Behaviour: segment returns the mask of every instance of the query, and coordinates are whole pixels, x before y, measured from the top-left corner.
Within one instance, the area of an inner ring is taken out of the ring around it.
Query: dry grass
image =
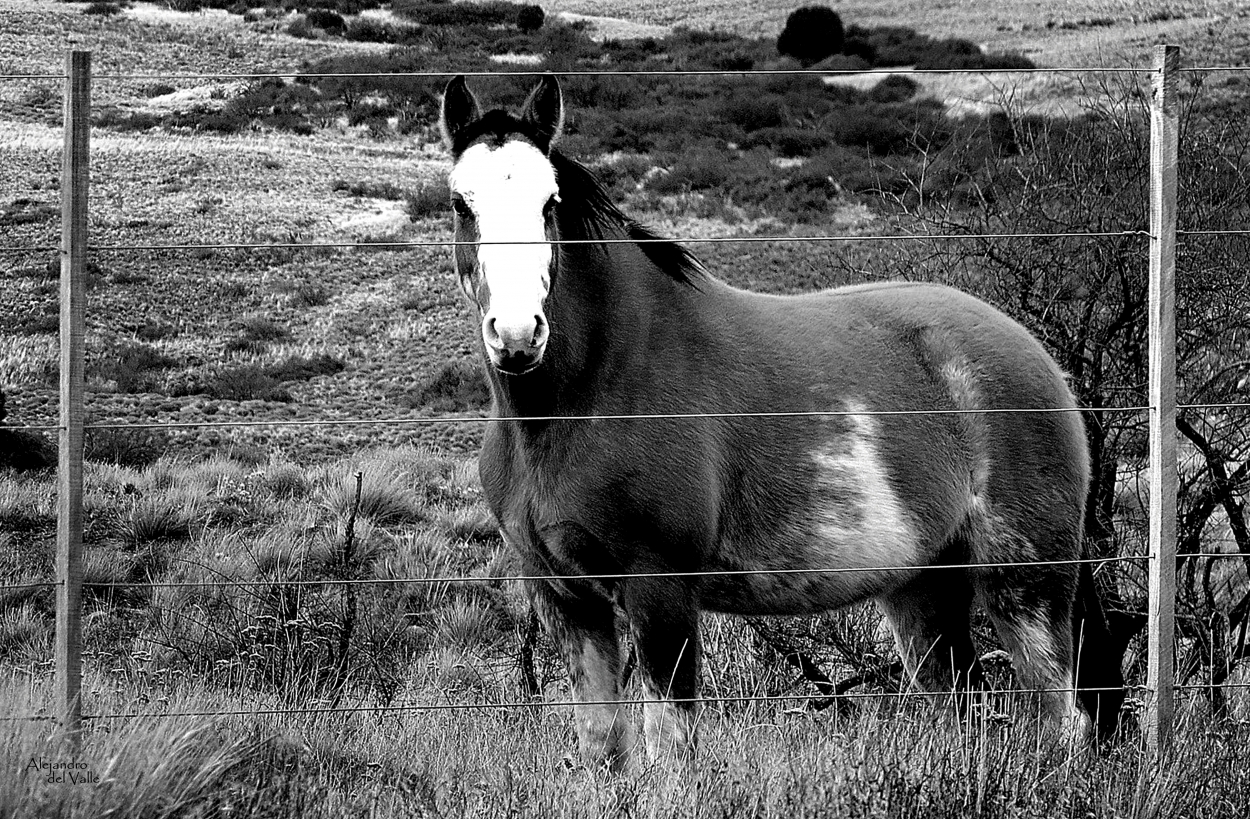
[[[1245,726],[1211,731],[1192,711],[1183,715],[1176,754],[1166,761],[1153,761],[1131,742],[1102,754],[1072,753],[1024,714],[957,724],[939,708],[911,701],[862,707],[852,718],[753,707],[729,712],[710,706],[703,714],[701,759],[693,769],[646,768],[634,776],[612,777],[565,763],[571,748],[566,715],[547,709],[416,711],[382,715],[358,714],[159,719],[147,718],[91,724],[79,759],[108,785],[76,787],[49,784],[25,767],[30,759],[69,760],[47,723],[1,723],[0,763],[15,774],[0,778],[0,812],[7,816],[177,816],[213,813],[253,817],[427,816],[514,817],[994,817],[1198,817],[1218,819],[1237,817],[1250,796],[1250,778],[1239,750],[1248,737]],[[185,684],[142,710],[200,711],[230,708],[230,702]],[[5,685],[3,701],[16,709],[37,709],[44,699],[40,687],[14,680]],[[472,669],[452,653],[444,660],[462,685],[461,694],[473,696]],[[137,689],[113,689],[105,699],[110,711],[136,707]]]

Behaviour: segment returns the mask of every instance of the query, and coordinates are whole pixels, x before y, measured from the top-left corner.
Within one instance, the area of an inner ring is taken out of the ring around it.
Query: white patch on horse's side
[[[813,452],[812,457],[818,467],[814,531],[818,550],[829,550],[834,556],[829,565],[869,568],[916,563],[917,536],[880,456],[876,421],[871,415],[853,414],[847,417],[853,429]],[[847,411],[861,414],[865,407],[848,402]]]
[[[971,461],[970,491],[972,504],[976,507],[981,507],[990,476],[990,465],[984,428],[984,416],[970,414],[974,411],[984,407],[975,368],[961,356],[950,358],[943,362],[939,373],[947,388],[956,409],[969,413],[961,417],[961,427],[970,450]]]
[[[514,320],[528,322],[536,315],[540,315],[550,284],[551,245],[547,239],[543,212],[546,204],[559,191],[555,172],[547,156],[532,144],[523,140],[511,140],[498,147],[483,143],[473,144],[462,153],[449,177],[450,190],[462,198],[474,214],[478,232],[477,258],[490,292],[490,313],[502,325]]]

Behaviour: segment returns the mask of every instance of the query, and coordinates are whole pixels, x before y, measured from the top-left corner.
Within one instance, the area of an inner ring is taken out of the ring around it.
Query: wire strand
[[[271,420],[259,421],[206,421],[138,423],[124,422],[86,424],[84,430],[115,429],[155,429],[350,426],[501,422],[528,423],[575,421],[701,420],[735,418],[799,418],[853,416],[913,416],[987,414],[1041,414],[1079,412],[1140,412],[1148,410],[1149,406],[1091,408],[1073,407],[904,410],[833,410],[629,414],[525,416],[453,416],[380,419]],[[5,426],[9,430],[48,431],[62,429],[60,424]]]
[[[90,245],[88,251],[101,252],[297,249],[384,248],[454,247],[553,245],[579,246],[583,245],[650,244],[738,244],[828,242],[885,242],[892,241],[1094,238],[1149,237],[1149,232],[1141,230],[1055,233],[1041,232],[974,234],[898,234],[790,236],[738,236],[659,238],[613,238],[506,241],[461,241],[445,239],[383,242],[335,242],[217,243],[208,244]]]
[[[523,700],[477,703],[417,703],[397,705],[355,706],[326,708],[312,707],[236,709],[211,711],[138,711],[117,713],[83,714],[82,720],[151,719],[313,714],[393,713],[431,711],[462,711],[551,708],[586,706],[631,706],[676,703],[777,703],[801,700],[852,699],[890,699],[899,700],[962,696],[965,692],[943,691],[852,692],[781,695],[710,695],[697,698],[651,699],[647,698],[585,701],[565,700]],[[1128,691],[1147,694],[1151,691],[1147,685],[1132,684],[1121,686],[978,690],[967,693],[975,697],[1015,696],[1061,693]],[[1250,683],[1187,683],[1173,685],[1176,691],[1196,691],[1216,688],[1241,690],[1250,689]],[[55,720],[54,716],[38,714],[0,716],[0,721],[40,721]]]
[[[1038,561],[989,562],[956,564],[796,568],[741,569],[657,572],[632,572],[552,575],[448,576],[397,578],[286,580],[279,579],[257,580],[151,581],[84,583],[93,589],[162,588],[247,588],[353,586],[389,586],[411,584],[538,582],[563,581],[591,581],[637,579],[835,574],[970,569],[976,570],[1109,563],[1151,560],[1148,555],[1123,555],[1107,557]]]
[[[35,588],[57,587],[63,585],[63,581],[56,580],[50,581],[41,581],[27,582],[16,584],[0,584],[0,593],[5,593]]]
[[[519,70],[515,71],[484,70],[476,71],[359,72],[287,72],[191,73],[107,72],[94,75],[93,79],[108,80],[158,79],[169,80],[176,79],[199,80],[216,79],[229,80],[296,78],[303,80],[363,78],[445,79],[460,76],[468,78],[536,78],[545,76],[574,77],[680,77],[814,76],[911,75],[957,75],[980,76],[991,74],[1148,74],[1154,70],[1146,67],[1092,67],[970,68],[930,69],[895,66],[863,70],[847,69],[632,69]]]
[[[355,706],[328,708],[313,707],[240,709],[221,711],[126,712],[114,714],[83,715],[83,720],[244,716],[299,714],[336,714],[466,710],[548,708],[579,706],[626,706],[651,704],[754,703],[778,703],[798,700],[847,699],[895,699],[959,697],[964,692],[944,691],[852,692],[828,694],[812,693],[781,695],[712,695],[695,698],[670,698],[610,699],[583,701],[567,700],[546,701],[541,699],[474,703],[416,703],[399,705]],[[1022,695],[1133,690],[1134,686],[1116,687],[1079,687],[987,690],[968,692],[974,696]]]
[[[438,584],[573,581],[739,576],[779,575],[847,574],[852,573],[974,569],[978,570],[1066,565],[1102,564],[1151,561],[1151,555],[1119,555],[1115,556],[1045,561],[1029,561],[901,566],[715,570],[681,572],[660,572],[552,575],[446,576],[397,578],[287,580],[278,578],[267,580],[237,580],[102,582],[84,581],[83,586],[92,589],[223,588],[246,588],[352,586],[390,586],[412,584],[429,585]],[[1177,559],[1237,559],[1250,560],[1250,554],[1238,552],[1200,552],[1176,554]],[[0,593],[30,588],[56,587],[62,585],[62,581],[43,581],[11,585],[0,585]]]

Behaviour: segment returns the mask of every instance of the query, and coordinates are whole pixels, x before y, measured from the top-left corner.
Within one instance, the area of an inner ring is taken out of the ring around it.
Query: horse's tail
[[[1112,739],[1117,733],[1121,708],[1125,698],[1124,679],[1121,667],[1122,652],[1110,634],[1090,563],[1081,563],[1074,612],[1074,643],[1076,654],[1076,684],[1080,701],[1095,723],[1099,740]]]

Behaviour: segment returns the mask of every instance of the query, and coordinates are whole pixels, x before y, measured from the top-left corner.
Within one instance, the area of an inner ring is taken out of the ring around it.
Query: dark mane
[[[556,171],[562,202],[560,210],[560,225],[562,236],[569,239],[599,239],[620,237],[640,241],[638,247],[654,265],[671,278],[681,283],[696,287],[708,275],[701,263],[689,250],[671,241],[666,241],[650,229],[623,213],[612,200],[604,187],[585,166],[554,149],[549,157]]]

